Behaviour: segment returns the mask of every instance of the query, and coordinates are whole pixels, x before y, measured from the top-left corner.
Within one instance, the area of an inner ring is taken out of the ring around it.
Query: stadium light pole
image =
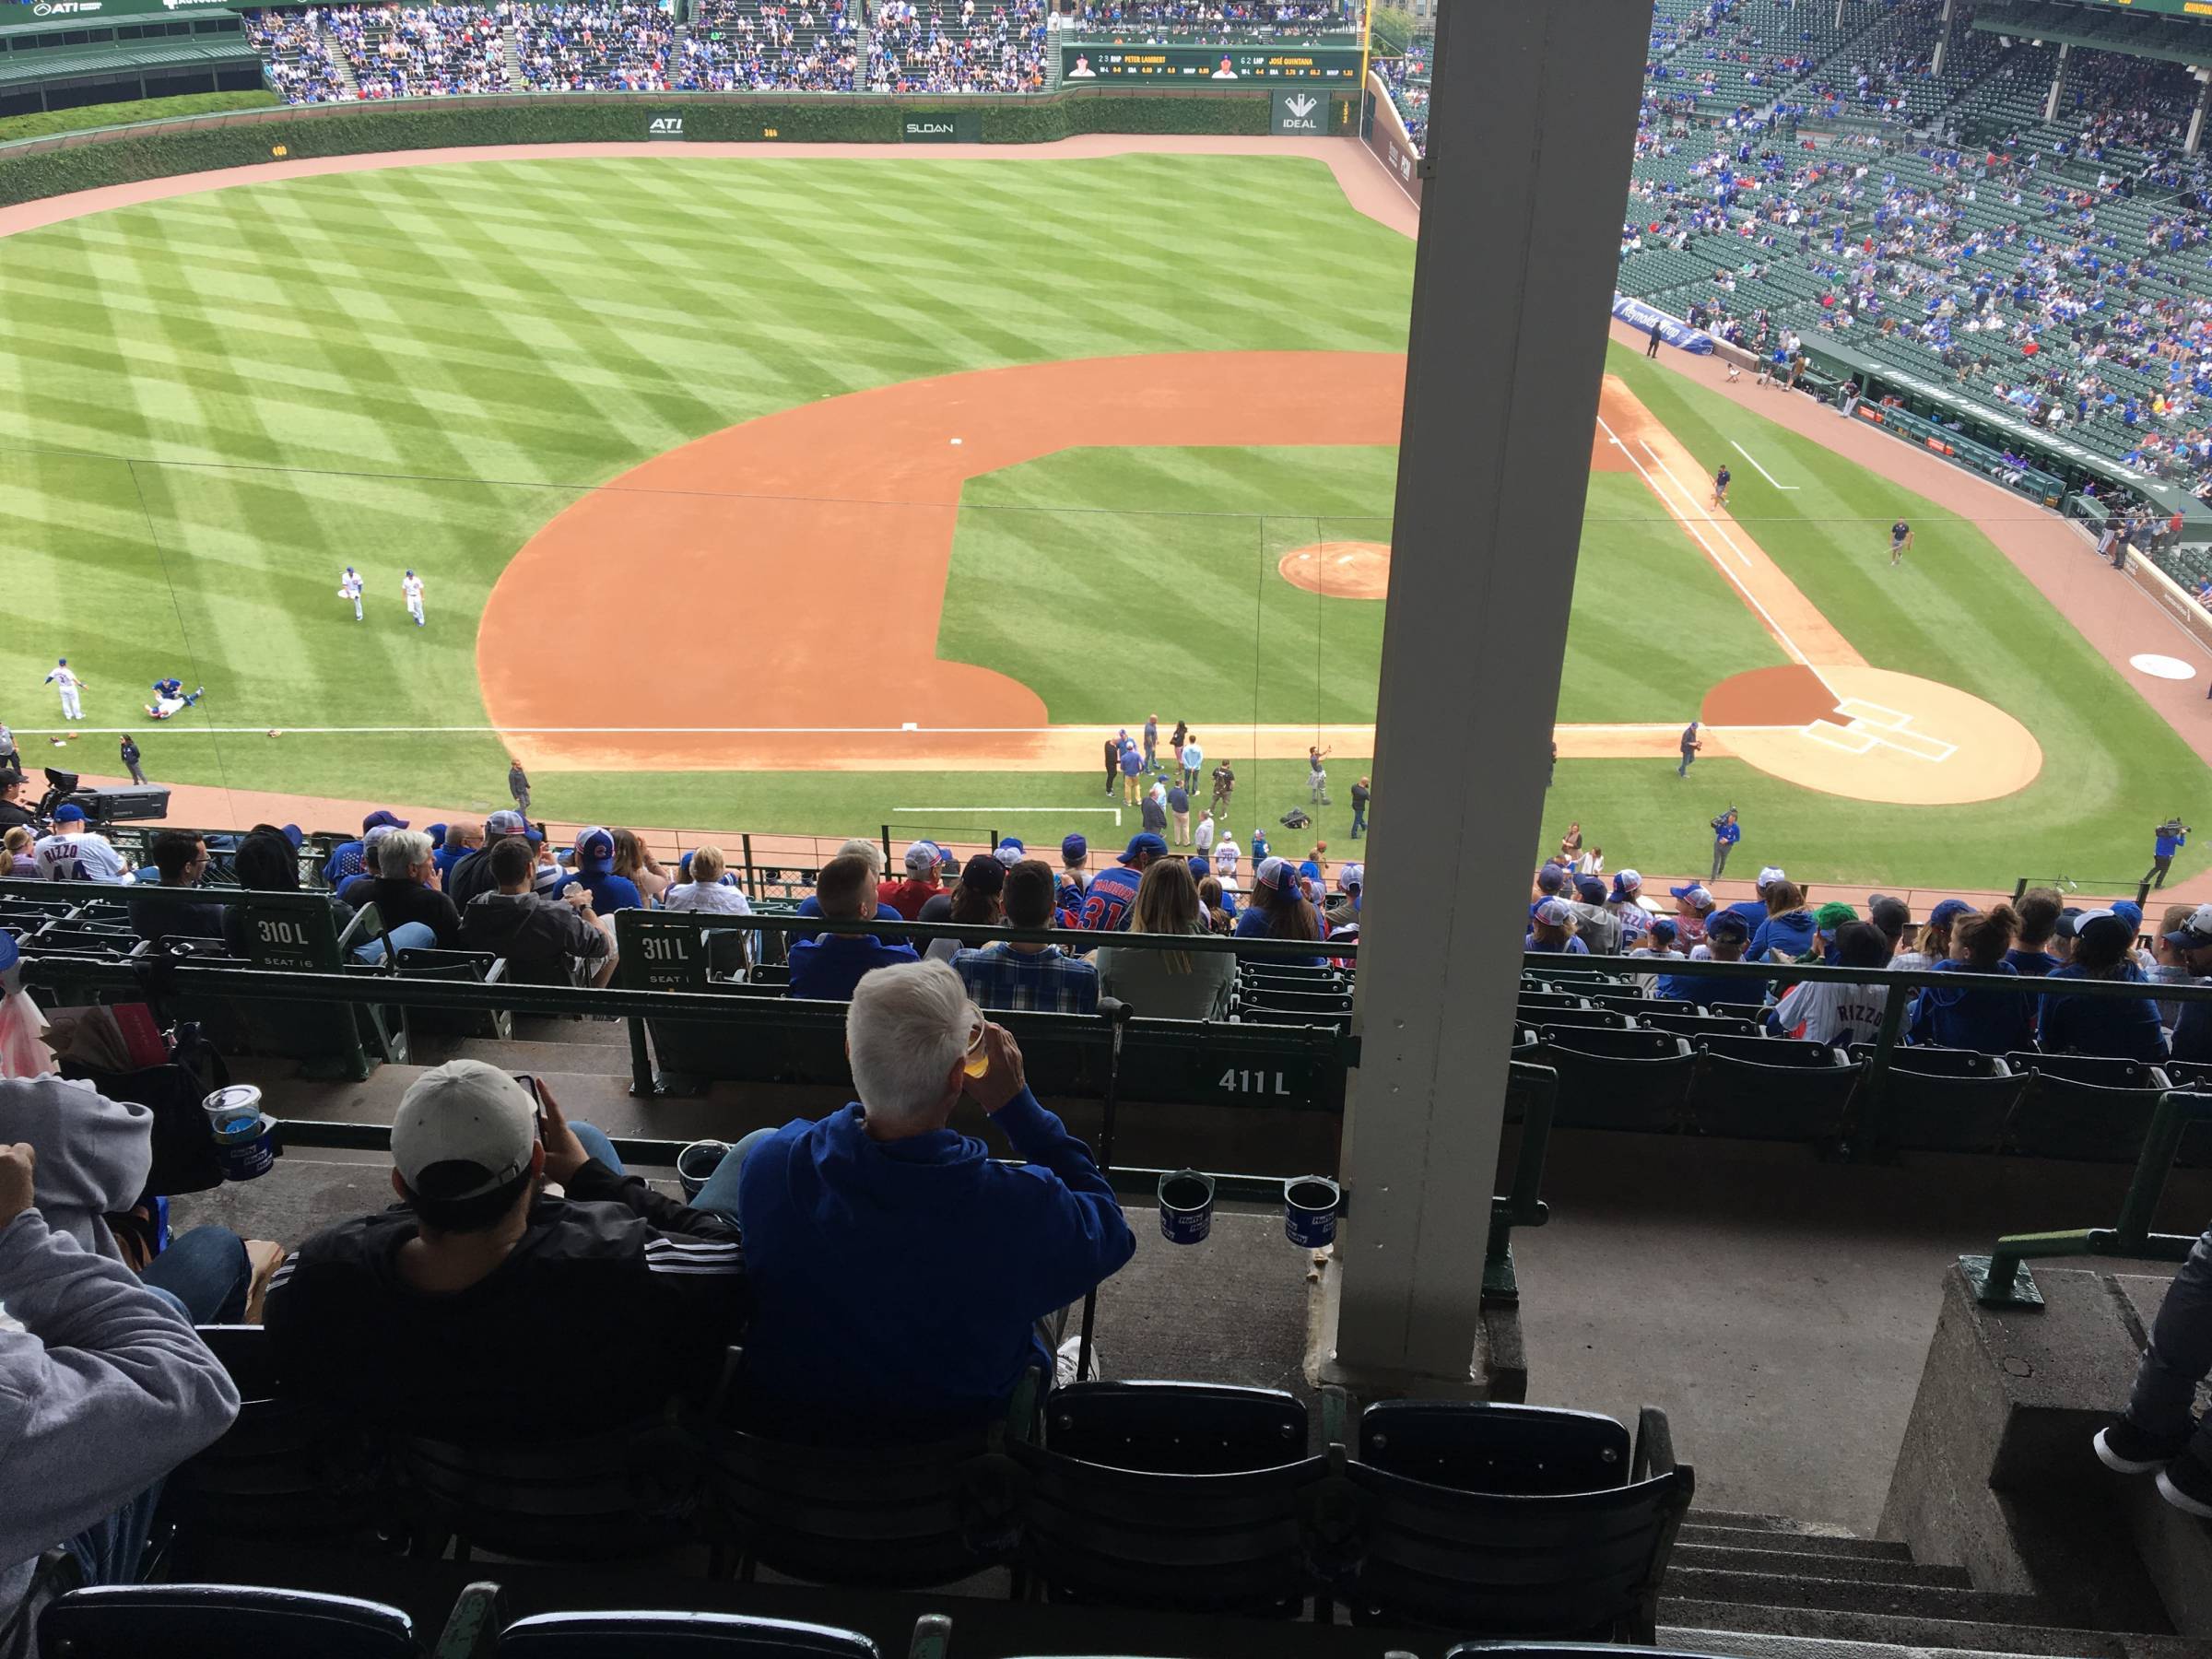
[[[1349,1200],[1314,1332],[1321,1371],[1355,1386],[1467,1382],[1477,1350],[1481,1286],[1531,866],[1541,818],[1652,8],[1649,0],[1547,0],[1542,6],[1449,0],[1440,5],[1378,707],[1375,793],[1355,1024],[1363,1046],[1345,1115],[1343,1161]]]

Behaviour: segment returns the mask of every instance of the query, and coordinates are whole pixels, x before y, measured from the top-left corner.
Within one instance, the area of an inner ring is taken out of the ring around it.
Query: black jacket
[[[500,1268],[463,1292],[433,1295],[415,1290],[397,1274],[397,1253],[418,1231],[413,1211],[403,1206],[332,1228],[308,1240],[280,1269],[268,1293],[265,1322],[282,1378],[303,1398],[371,1423],[458,1438],[479,1435],[569,1438],[653,1418],[672,1400],[711,1391],[728,1347],[740,1335],[750,1304],[736,1228],[722,1214],[691,1209],[594,1160],[585,1162],[564,1197],[540,1196],[523,1238]]]
[[[460,935],[462,948],[488,952],[507,961],[510,982],[564,984],[571,983],[570,959],[601,960],[611,947],[606,935],[570,904],[534,894],[507,895],[495,890],[474,900],[463,914]]]

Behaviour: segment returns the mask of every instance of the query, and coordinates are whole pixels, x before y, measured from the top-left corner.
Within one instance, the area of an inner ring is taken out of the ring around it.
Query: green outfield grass
[[[88,725],[137,728],[157,778],[324,794],[496,806],[505,764],[476,689],[475,618],[515,548],[580,492],[679,443],[774,409],[915,377],[1052,359],[1188,349],[1398,349],[1405,336],[1411,245],[1349,209],[1324,168],[1300,159],[1139,157],[1076,162],[709,160],[662,153],[616,160],[477,162],[261,184],[118,210],[0,241],[0,716],[25,733],[54,723],[41,675],[64,653],[89,681]],[[2151,819],[2211,807],[2206,770],[1980,536],[1822,451],[1619,351],[1611,365],[1702,458],[1738,440],[1802,490],[1781,496],[1739,466],[1735,507],[1870,660],[1962,684],[2018,714],[2052,756],[2044,778],[2017,800],[1973,808],[1862,807],[1711,760],[1684,786],[1665,763],[1562,764],[1550,818],[1575,813],[1618,864],[1702,868],[1705,817],[1730,798],[1747,814],[1745,859],[1776,857],[1802,875],[1983,886],[2014,872],[2132,872]],[[1077,451],[973,481],[958,543],[940,649],[1028,679],[1065,722],[1361,720],[1371,712],[1381,607],[1304,594],[1273,576],[1280,552],[1312,539],[1382,539],[1392,504],[1389,452]],[[1593,480],[1561,712],[1567,721],[1674,720],[1724,674],[1781,660],[1730,591],[1629,475]],[[1112,830],[1110,818],[1054,818],[1105,797],[1091,775],[540,773],[536,806],[553,818],[845,833],[937,805],[998,808],[1001,831]],[[575,569],[577,690],[600,724],[622,694],[591,649],[594,614],[689,601],[656,589],[650,567]],[[1302,768],[1290,761],[1248,773],[1236,829],[1303,803]],[[201,710],[163,728],[142,724],[147,683],[170,672],[209,688]],[[1905,571],[1880,570],[1880,528],[1902,511],[1922,531]],[[410,564],[429,582],[429,628],[406,625],[397,581]],[[370,580],[370,620],[358,626],[334,592],[347,561]],[[112,737],[88,735],[49,758],[112,771]],[[1367,762],[1339,754],[1328,835],[1344,851],[1344,788]],[[774,594],[731,594],[732,629],[772,622]],[[1510,619],[1468,618],[1469,648]]]

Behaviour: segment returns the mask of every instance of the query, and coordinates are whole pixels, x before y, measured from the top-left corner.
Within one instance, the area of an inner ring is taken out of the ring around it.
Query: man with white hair
[[[389,830],[378,838],[372,852],[378,873],[361,901],[374,901],[383,931],[395,935],[403,926],[427,930],[428,936],[394,941],[404,947],[427,946],[446,949],[460,948],[462,922],[457,907],[441,889],[429,838],[425,832],[409,830]]]
[[[879,1443],[922,1441],[979,1428],[1002,1410],[1027,1371],[1054,1375],[1054,1358],[1038,1331],[1130,1260],[1135,1242],[1112,1191],[1089,1152],[1027,1088],[1020,1052],[1010,1033],[982,1018],[951,967],[929,960],[872,971],[854,987],[846,1040],[859,1100],[822,1121],[795,1120],[752,1146],[738,1175],[738,1206],[756,1310],[746,1341],[744,1394],[757,1426]],[[1021,1166],[996,1163],[985,1143],[947,1127],[964,1094],[1004,1133]]]

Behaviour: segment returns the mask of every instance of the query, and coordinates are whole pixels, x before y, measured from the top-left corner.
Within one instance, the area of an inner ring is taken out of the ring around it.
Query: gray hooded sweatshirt
[[[219,1362],[178,1312],[121,1265],[87,1252],[30,1208],[0,1229],[0,1630],[17,1611],[42,1551],[98,1523],[221,1435],[237,1415],[240,1395]]]
[[[92,1085],[51,1075],[27,1079],[0,1079],[0,1144],[27,1141],[35,1148],[37,1205],[51,1230],[68,1235],[86,1250],[115,1261],[122,1257],[102,1216],[126,1210],[144,1192],[151,1166],[153,1112],[144,1106],[107,1100]]]

